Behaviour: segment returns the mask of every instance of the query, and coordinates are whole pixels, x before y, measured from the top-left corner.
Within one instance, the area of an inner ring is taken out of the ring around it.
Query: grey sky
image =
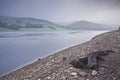
[[[100,23],[111,24],[120,24],[120,0],[0,0],[0,16],[7,16],[24,17],[31,17],[43,19],[49,20],[55,22],[65,22],[67,23],[75,21],[86,20]]]

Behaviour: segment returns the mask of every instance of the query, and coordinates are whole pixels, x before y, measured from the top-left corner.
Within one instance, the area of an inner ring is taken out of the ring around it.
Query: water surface
[[[52,32],[0,32],[0,75],[4,74],[5,73],[13,70],[19,67],[36,59],[40,58],[56,51],[62,49],[66,47],[72,46],[76,44],[80,44],[81,43],[89,40],[96,35],[100,34],[107,31],[56,31]]]

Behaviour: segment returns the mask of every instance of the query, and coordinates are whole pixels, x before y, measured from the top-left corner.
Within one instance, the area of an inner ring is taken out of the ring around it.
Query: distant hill
[[[68,29],[66,28],[65,27],[51,22],[46,20],[33,18],[27,17],[20,18],[18,17],[6,17],[0,16],[0,30],[64,30]]]
[[[95,23],[88,21],[83,21],[85,20],[76,22],[73,23],[68,25],[67,27],[68,27],[73,30],[112,30],[117,29],[117,25],[116,27],[114,26],[109,26],[101,24]]]

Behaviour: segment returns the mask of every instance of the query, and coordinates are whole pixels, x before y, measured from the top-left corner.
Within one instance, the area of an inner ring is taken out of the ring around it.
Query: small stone
[[[51,62],[55,62],[54,58],[52,61],[51,59]]]
[[[87,79],[85,80],[89,80],[91,79]]]
[[[120,74],[120,70],[119,69],[118,74]]]
[[[98,72],[96,70],[92,70],[92,73],[90,73],[94,76],[96,76]]]
[[[103,71],[106,69],[102,67],[101,66],[100,70]]]
[[[99,74],[104,74],[105,72],[105,68],[101,67],[99,71]]]
[[[77,68],[71,67],[70,66],[69,71],[74,72],[76,69]]]
[[[76,78],[79,76],[77,75],[75,76],[73,77]]]
[[[50,75],[49,77],[48,75],[47,79],[51,79]]]
[[[113,77],[113,80],[117,80],[117,78]]]
[[[38,59],[39,62],[41,59]]]
[[[108,66],[109,65],[103,64],[101,64],[101,67],[107,68]]]
[[[83,77],[85,77],[87,75],[86,72],[85,72],[82,71],[78,73]]]
[[[30,80],[28,79],[23,79],[26,80]]]
[[[71,67],[68,69],[73,70],[76,68]]]
[[[66,77],[64,76],[62,76],[62,80],[66,80]]]
[[[73,76],[76,76],[78,74],[75,72],[69,73]]]
[[[42,80],[40,78],[36,80]]]
[[[67,60],[67,57],[63,57],[62,60],[63,61]]]

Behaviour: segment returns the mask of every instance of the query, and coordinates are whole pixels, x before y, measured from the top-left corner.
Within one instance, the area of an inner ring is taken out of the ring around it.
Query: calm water
[[[32,61],[47,55],[56,51],[64,48],[67,47],[80,43],[84,42],[89,40],[96,35],[107,31],[59,31],[57,32],[0,32],[0,75],[4,74],[15,69],[16,69],[21,66]]]

